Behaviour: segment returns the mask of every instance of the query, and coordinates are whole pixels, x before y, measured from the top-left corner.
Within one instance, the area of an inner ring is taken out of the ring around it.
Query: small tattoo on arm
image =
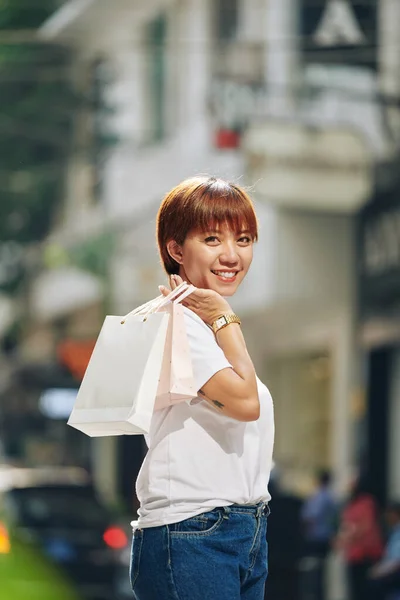
[[[208,399],[206,395],[202,389],[201,388],[198,392],[199,395],[203,396],[210,402],[212,402],[215,406],[221,410],[224,408],[224,404],[216,400],[212,400]]]

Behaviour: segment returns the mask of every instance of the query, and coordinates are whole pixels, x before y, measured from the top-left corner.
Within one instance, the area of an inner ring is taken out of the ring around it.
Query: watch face
[[[223,316],[221,317],[220,318],[216,320],[216,327],[220,327],[226,323],[226,318]]]

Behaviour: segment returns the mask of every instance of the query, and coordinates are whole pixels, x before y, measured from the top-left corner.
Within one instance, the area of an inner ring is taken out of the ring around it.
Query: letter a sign
[[[335,64],[368,67],[374,70],[377,68],[377,15],[378,0],[299,0],[301,4],[301,21],[302,45],[305,62],[334,65]]]
[[[366,43],[366,39],[359,25],[356,17],[351,6],[349,5],[347,0],[329,0],[321,21],[313,37],[316,44],[322,46],[353,45],[361,45]]]

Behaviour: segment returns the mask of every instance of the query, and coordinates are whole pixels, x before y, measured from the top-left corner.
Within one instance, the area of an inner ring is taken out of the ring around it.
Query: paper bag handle
[[[150,307],[144,316],[145,321],[149,315],[157,312],[171,301],[175,304],[177,304],[181,302],[196,289],[195,286],[187,284],[188,283],[184,282],[172,291],[169,295],[163,298],[157,305]]]
[[[126,319],[127,316],[134,315],[142,313],[145,309],[154,307],[158,306],[159,303],[163,302],[166,297],[167,296],[161,295],[156,298],[151,300],[136,308],[127,314],[124,318]],[[173,292],[177,292],[188,284],[185,282],[183,282],[172,291],[169,296],[171,296]]]
[[[147,308],[156,304],[165,298],[165,296],[161,295],[160,296],[145,303],[136,308],[127,314],[124,318],[125,319],[129,316],[139,314],[144,310]]]
[[[155,310],[155,312],[167,304],[172,300],[175,305],[181,302],[195,290],[195,286],[188,284],[184,281],[186,289],[184,289],[183,293],[179,293],[182,291],[182,288],[180,289],[178,294],[173,294],[179,296],[174,298],[172,295],[172,293],[164,298],[158,305]],[[177,291],[179,286],[173,291],[173,293]]]
[[[166,304],[171,301],[180,302],[194,291],[195,287],[184,281],[166,296],[162,295],[136,308],[123,317],[120,324],[123,324],[129,316],[134,315],[143,314],[145,321],[149,315],[157,311]],[[180,296],[177,299],[176,296]],[[183,289],[183,293],[181,293]]]

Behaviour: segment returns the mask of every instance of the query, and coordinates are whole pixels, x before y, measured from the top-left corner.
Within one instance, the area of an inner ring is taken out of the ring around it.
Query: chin
[[[229,289],[228,286],[219,285],[214,283],[208,282],[207,283],[203,283],[203,285],[198,287],[202,287],[205,289],[209,289],[219,294],[224,297],[228,297],[233,296],[237,289],[237,286],[233,287]]]
[[[217,291],[221,296],[226,297],[231,297],[236,293],[237,289],[237,286],[235,289],[231,290],[225,289],[226,290],[222,290],[220,289],[214,291]]]
[[[236,284],[234,285],[219,285],[213,286],[214,291],[218,292],[221,296],[225,297],[229,297],[233,296],[236,292],[240,284]]]
[[[211,282],[214,284],[209,286],[211,288],[222,296],[227,298],[228,297],[232,297],[237,291],[243,281],[243,277],[239,279],[241,280],[233,282],[230,284],[226,284],[219,282]]]

